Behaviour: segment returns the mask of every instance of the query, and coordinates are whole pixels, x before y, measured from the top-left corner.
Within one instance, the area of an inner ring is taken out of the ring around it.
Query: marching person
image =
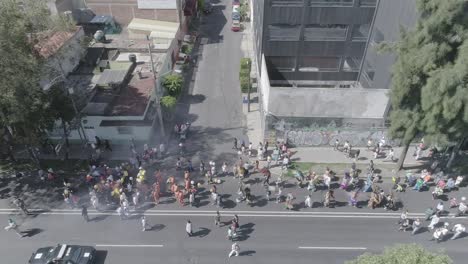
[[[19,230],[18,226],[14,220],[10,218],[8,220],[8,225],[3,229],[7,230],[5,231],[14,230],[17,235],[21,238],[23,237],[23,235],[21,231]]]
[[[141,218],[142,230],[143,232],[147,230],[147,224],[145,216],[143,215]]]
[[[305,202],[305,206],[308,208],[312,208],[312,200],[311,195],[307,195],[304,204]]]
[[[84,206],[82,208],[81,214],[86,222],[89,222],[89,218],[87,208],[88,207]]]
[[[410,234],[415,235],[421,228],[421,222],[419,218],[417,218],[413,221],[412,226],[412,233]]]
[[[229,254],[229,258],[233,256],[231,255],[239,256],[239,252],[240,248],[238,244],[236,242],[232,244],[231,248],[231,252]]]
[[[452,230],[454,233],[454,234],[451,239],[451,240],[455,240],[457,238],[465,232],[466,232],[466,227],[462,224],[455,224],[452,229]]]
[[[188,237],[191,237],[193,235],[192,230],[192,224],[190,220],[187,220],[186,226],[186,230]]]
[[[221,220],[221,214],[220,216],[219,209],[216,213],[215,220],[215,224],[216,226],[220,226]]]

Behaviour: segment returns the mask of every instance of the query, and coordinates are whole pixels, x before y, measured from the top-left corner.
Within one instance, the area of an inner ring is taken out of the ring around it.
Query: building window
[[[265,58],[268,64],[269,64],[268,68],[272,67],[271,68],[278,71],[294,71],[295,69],[296,60],[295,57],[281,56],[269,56]]]
[[[354,25],[354,27],[352,33],[352,40],[357,41],[366,41],[369,35],[370,28],[370,24],[364,24],[360,25]]]
[[[343,71],[354,72],[355,72],[359,71],[360,65],[362,61],[362,58],[352,57],[346,57],[343,64]]]
[[[119,134],[126,135],[131,135],[133,134],[133,130],[132,127],[117,127],[117,130]]]
[[[339,24],[312,24],[306,26],[304,30],[304,41],[323,40],[345,40],[348,27],[347,25]]]
[[[359,2],[361,7],[375,7],[377,3],[377,0],[358,0],[361,2]]]
[[[371,39],[371,43],[369,43],[373,46],[376,46],[383,42],[385,39],[383,34],[376,26],[373,31]]]
[[[300,26],[298,25],[276,24],[268,26],[269,30],[269,40],[276,41],[298,41],[300,36]]]
[[[354,0],[310,0],[310,5],[313,6],[353,6],[353,4]]]
[[[339,70],[340,62],[340,58],[338,57],[318,57],[304,56],[299,59],[299,71],[304,72],[328,71],[337,71]]]

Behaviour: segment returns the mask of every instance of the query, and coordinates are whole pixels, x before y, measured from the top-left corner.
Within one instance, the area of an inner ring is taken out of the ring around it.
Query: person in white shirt
[[[229,254],[229,258],[233,256],[235,253],[235,256],[239,256],[239,252],[240,248],[238,244],[237,243],[233,243],[231,247],[231,252]]]
[[[465,232],[466,232],[466,227],[463,225],[461,224],[457,224],[453,226],[452,230],[454,233],[454,234],[451,239],[451,240],[455,240],[457,238],[462,234]]]
[[[305,206],[309,208],[312,208],[312,202],[311,195],[307,195],[309,196],[306,196],[305,202]]]
[[[439,223],[440,219],[439,214],[438,213],[434,214],[431,218],[431,221],[429,225],[428,224],[428,229],[429,227],[432,231],[435,227],[435,225],[437,225]]]

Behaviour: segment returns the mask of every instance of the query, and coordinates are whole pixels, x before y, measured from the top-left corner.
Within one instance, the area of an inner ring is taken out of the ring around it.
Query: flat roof
[[[279,87],[270,87],[268,110],[272,115],[278,116],[295,117],[316,117],[339,118],[356,118],[360,119],[367,118],[384,118],[387,107],[389,103],[388,89],[339,88],[301,88]]]
[[[152,32],[152,31],[177,33],[179,27],[179,23],[163,21],[147,19],[134,18],[127,27],[128,30],[138,30]]]
[[[112,83],[119,84],[117,83],[122,83],[127,75],[129,69],[125,70],[117,70],[105,69],[104,71],[99,78],[98,82],[97,80],[97,85],[107,85]]]

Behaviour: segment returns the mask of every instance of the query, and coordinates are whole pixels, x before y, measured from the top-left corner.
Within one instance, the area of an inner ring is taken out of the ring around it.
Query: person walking
[[[307,195],[304,203],[305,205],[305,207],[310,208],[312,208],[312,200],[311,195]]]
[[[192,224],[190,220],[187,220],[186,226],[186,230],[188,237],[191,237],[193,235],[192,230]]]
[[[112,152],[112,147],[111,149],[110,141],[106,139],[104,142],[104,147],[106,151],[108,151]]]
[[[427,226],[432,230],[433,230],[437,224],[438,224],[440,220],[439,213],[434,214],[431,218],[431,221],[429,225]]]
[[[229,258],[233,256],[235,253],[235,256],[239,256],[239,252],[240,248],[238,244],[237,243],[236,241],[235,243],[233,243],[231,247],[231,251],[228,256],[229,256]]]
[[[23,237],[23,235],[21,231],[19,230],[18,226],[14,220],[10,218],[8,220],[8,225],[3,229],[7,230],[5,231],[14,230],[17,235],[21,238]]]
[[[413,221],[412,226],[412,233],[410,234],[415,235],[421,228],[421,222],[419,218],[417,218]]]
[[[220,227],[221,220],[221,216],[219,210],[217,210],[216,213],[214,220],[215,218],[215,225],[219,227]]]
[[[143,230],[143,232],[147,230],[147,226],[146,217],[143,215],[141,218],[142,232]]]
[[[333,148],[334,150],[338,150],[339,145],[339,141],[337,138],[334,143]]]
[[[460,224],[457,224],[453,226],[452,230],[454,233],[454,234],[451,239],[451,240],[455,240],[457,238],[465,232],[466,232],[466,227],[464,225]]]
[[[83,206],[81,212],[81,214],[86,222],[89,222],[89,218],[87,208],[86,206]]]
[[[238,150],[238,143],[237,138],[234,138],[233,147],[232,149]]]
[[[392,147],[389,151],[389,152],[386,157],[385,160],[392,160],[390,161],[394,162],[394,151]]]

